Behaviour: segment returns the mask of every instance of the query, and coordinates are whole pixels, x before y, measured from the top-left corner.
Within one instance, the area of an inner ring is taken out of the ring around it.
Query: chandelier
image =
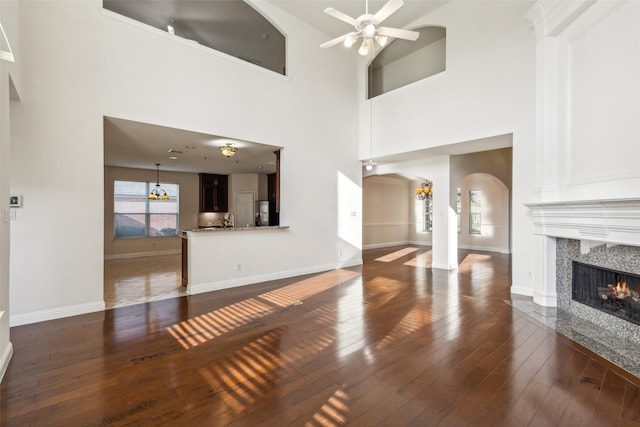
[[[226,143],[225,145],[220,147],[220,150],[225,157],[233,157],[236,153],[238,150],[237,148],[233,146],[233,143]]]
[[[420,185],[422,186],[416,189],[416,199],[419,200],[432,199],[433,193],[432,187],[432,183],[430,182],[426,182]]]
[[[170,198],[169,197],[165,190],[161,188],[160,184],[159,183],[159,168],[160,164],[156,163],[157,171],[157,182],[155,186],[151,191],[148,197],[151,200],[156,200],[160,199],[163,200],[167,200]]]

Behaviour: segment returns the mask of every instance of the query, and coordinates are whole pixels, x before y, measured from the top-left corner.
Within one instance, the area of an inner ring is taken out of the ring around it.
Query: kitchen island
[[[186,287],[187,293],[198,293],[238,286],[261,281],[261,273],[269,271],[269,267],[266,263],[264,255],[269,252],[273,242],[274,234],[289,233],[289,226],[263,226],[259,227],[208,227],[189,230],[180,230],[179,235],[182,239],[182,285]]]

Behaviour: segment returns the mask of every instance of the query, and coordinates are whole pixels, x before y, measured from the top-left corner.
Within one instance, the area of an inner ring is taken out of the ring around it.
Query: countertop
[[[179,235],[182,237],[186,237],[189,232],[201,234],[204,233],[229,232],[250,231],[272,230],[283,229],[288,229],[290,226],[284,226],[280,225],[278,226],[270,226],[248,227],[230,227],[226,228],[218,227],[214,227],[200,228],[189,230],[180,230]]]

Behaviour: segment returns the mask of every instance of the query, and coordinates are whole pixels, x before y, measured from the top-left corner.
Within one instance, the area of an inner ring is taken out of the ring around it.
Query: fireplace
[[[640,275],[573,261],[572,266],[572,300],[585,304],[603,312],[634,323],[640,325]]]

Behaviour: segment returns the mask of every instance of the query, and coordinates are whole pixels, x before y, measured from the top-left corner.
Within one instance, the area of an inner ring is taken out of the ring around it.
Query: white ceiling
[[[104,117],[104,165],[146,169],[156,169],[155,163],[161,164],[160,169],[181,172],[212,173],[226,174],[239,173],[274,173],[276,169],[276,156],[272,153],[280,147],[245,141],[233,140],[217,136],[149,124],[116,118]],[[227,158],[221,153],[219,147],[232,141],[238,150],[235,156]],[[169,153],[170,148],[183,153]],[[169,159],[172,155],[179,159]]]

